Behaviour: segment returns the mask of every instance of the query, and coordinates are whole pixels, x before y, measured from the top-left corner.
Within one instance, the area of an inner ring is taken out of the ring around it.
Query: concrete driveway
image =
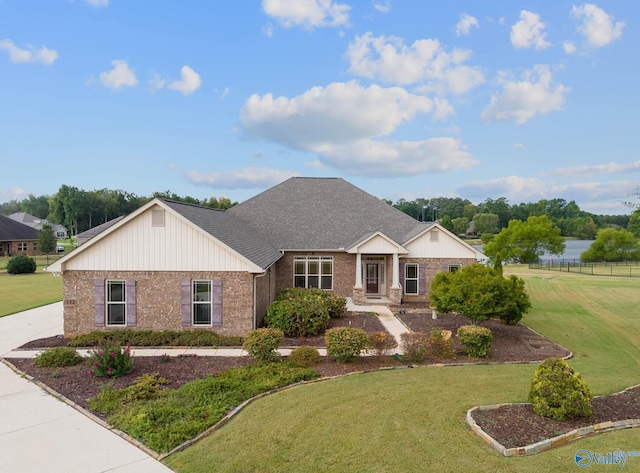
[[[120,437],[92,421],[68,405],[47,394],[35,385],[17,375],[5,365],[0,362],[0,471],[15,473],[85,473],[113,472],[118,473],[170,473],[171,470]],[[62,334],[62,302],[0,318],[0,357],[29,340]]]

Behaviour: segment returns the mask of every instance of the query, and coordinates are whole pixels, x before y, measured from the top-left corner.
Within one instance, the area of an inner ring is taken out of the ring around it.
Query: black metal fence
[[[539,269],[566,272],[602,276],[615,276],[640,277],[640,260],[613,262],[583,262],[578,259],[550,259],[548,260],[540,260],[537,262],[528,264],[530,269]]]

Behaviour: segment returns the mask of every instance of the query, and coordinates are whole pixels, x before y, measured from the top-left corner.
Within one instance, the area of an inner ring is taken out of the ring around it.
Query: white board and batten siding
[[[165,217],[163,226],[153,226],[152,221],[152,211],[161,209],[157,206],[153,206],[124,225],[115,232],[109,234],[84,251],[68,261],[66,265],[66,270],[163,271],[255,271],[255,265],[191,223],[167,210],[164,211]]]
[[[445,232],[438,229],[432,229],[404,246],[409,252],[408,257],[415,258],[477,258],[477,253],[458,239]]]
[[[364,243],[358,246],[358,252],[364,254],[392,254],[398,252],[398,246],[387,239],[379,235],[376,235]]]

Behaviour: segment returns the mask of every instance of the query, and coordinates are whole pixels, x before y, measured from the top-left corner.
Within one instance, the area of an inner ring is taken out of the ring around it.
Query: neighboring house
[[[62,274],[64,279],[64,332],[67,337],[93,330],[127,326],[142,329],[174,329],[208,328],[222,334],[243,335],[261,325],[267,306],[281,290],[290,287],[318,287],[361,303],[400,303],[404,301],[428,302],[429,285],[436,273],[443,271],[454,271],[485,256],[435,222],[422,223],[340,178],[292,178],[226,211],[158,199],[154,199],[51,265],[49,271]]]
[[[31,227],[18,222],[8,217],[0,215],[0,256],[9,257],[24,254],[40,254],[37,250],[39,231]]]
[[[63,226],[58,224],[51,223],[46,219],[42,219],[26,213],[22,212],[12,214],[8,217],[27,226],[40,230],[45,223],[50,225],[55,236],[59,240],[68,238],[68,233],[67,229]]]
[[[80,233],[76,235],[77,241],[77,246],[81,245],[97,235],[102,232],[109,228],[116,223],[121,220],[125,216],[119,216],[102,224],[92,228],[84,232]]]

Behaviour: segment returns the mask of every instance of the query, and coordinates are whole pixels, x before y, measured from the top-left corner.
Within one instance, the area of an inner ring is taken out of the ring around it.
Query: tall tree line
[[[21,201],[14,200],[0,204],[0,214],[8,215],[18,212],[24,212],[43,219],[47,219],[51,222],[64,225],[74,235],[82,232],[120,216],[129,214],[155,197],[214,208],[226,209],[238,204],[225,197],[212,197],[202,200],[189,196],[180,196],[170,191],[156,192],[151,197],[141,196],[121,190],[103,189],[89,191],[68,185],[62,185],[56,194],[49,196],[36,196],[31,194]]]
[[[385,202],[421,221],[437,220],[448,229],[457,234],[463,234],[471,227],[474,234],[491,233],[498,233],[501,229],[506,228],[512,219],[525,221],[529,218],[546,215],[560,230],[562,236],[589,239],[594,239],[599,228],[609,228],[626,229],[630,226],[638,226],[638,210],[631,215],[597,215],[581,210],[576,202],[563,199],[543,199],[536,202],[522,203],[511,205],[505,197],[494,199],[488,198],[475,206],[468,199],[439,197],[430,199],[420,198],[410,201],[401,199],[394,203],[388,199]]]

